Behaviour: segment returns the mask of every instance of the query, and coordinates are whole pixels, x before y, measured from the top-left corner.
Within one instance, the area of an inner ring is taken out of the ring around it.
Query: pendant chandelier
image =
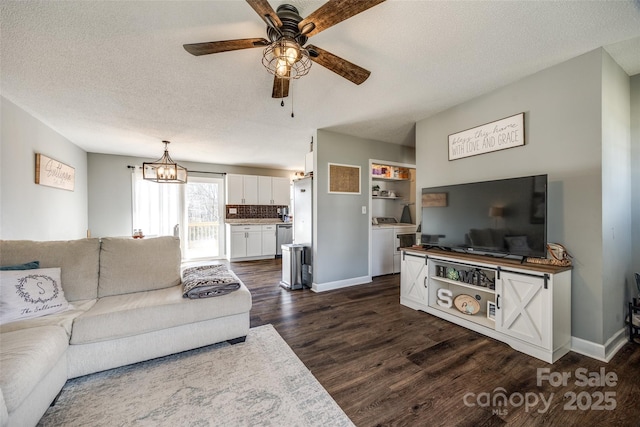
[[[170,142],[168,141],[162,141],[165,145],[164,153],[162,157],[154,162],[143,162],[143,179],[160,183],[177,183],[182,184],[187,182],[187,169],[174,162],[170,156],[167,147]]]

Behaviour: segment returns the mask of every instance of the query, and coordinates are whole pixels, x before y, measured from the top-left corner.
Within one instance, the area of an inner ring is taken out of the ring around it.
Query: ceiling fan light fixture
[[[311,61],[307,51],[300,46],[295,40],[289,37],[282,37],[272,43],[264,49],[262,62],[266,69],[272,74],[280,78],[291,79],[297,79],[307,74],[311,67]]]
[[[187,182],[187,169],[173,161],[169,154],[167,146],[171,142],[167,141],[162,141],[165,145],[164,155],[159,159],[153,162],[143,162],[143,179],[160,183],[177,183],[181,184]]]

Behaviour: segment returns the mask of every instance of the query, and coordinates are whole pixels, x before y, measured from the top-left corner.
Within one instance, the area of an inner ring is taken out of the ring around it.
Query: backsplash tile
[[[226,219],[235,219],[258,218],[278,218],[278,208],[288,207],[285,205],[280,206],[276,205],[226,205],[225,211]],[[230,214],[229,212],[231,208],[235,208],[237,213],[235,214]]]

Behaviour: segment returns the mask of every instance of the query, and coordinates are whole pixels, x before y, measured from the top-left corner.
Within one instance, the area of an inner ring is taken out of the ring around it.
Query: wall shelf
[[[376,175],[372,175],[372,180],[375,181],[410,181],[410,178],[397,178],[387,177]]]

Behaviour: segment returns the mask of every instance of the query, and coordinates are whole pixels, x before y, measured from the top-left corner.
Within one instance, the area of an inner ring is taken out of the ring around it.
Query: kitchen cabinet
[[[227,198],[226,203],[233,205],[240,205],[244,204],[249,205],[258,205],[258,176],[248,175],[243,175],[227,174],[226,179],[226,194]]]
[[[400,299],[401,304],[414,309],[423,311],[503,342],[517,350],[552,364],[569,351],[571,346],[571,268],[547,265],[522,263],[518,260],[498,259],[492,257],[434,250],[405,249],[403,253],[401,276]],[[465,301],[466,307],[460,308],[456,301]]]
[[[267,259],[275,257],[276,251],[276,224],[266,224],[262,225],[256,224],[241,225],[227,224],[227,247],[226,256],[229,261]]]
[[[262,238],[261,247],[261,255],[266,256],[276,256],[276,247],[277,227],[274,223],[273,225],[261,225],[261,240]]]
[[[227,259],[230,261],[241,259],[260,257],[262,256],[262,227],[259,225],[227,225]]]
[[[305,155],[305,165],[304,172],[305,176],[307,176],[312,173],[313,173],[314,163],[314,152],[313,151],[309,152]]]
[[[290,182],[288,178],[277,177],[259,176],[258,179],[258,204],[263,205],[269,205],[288,206],[290,203]]]

